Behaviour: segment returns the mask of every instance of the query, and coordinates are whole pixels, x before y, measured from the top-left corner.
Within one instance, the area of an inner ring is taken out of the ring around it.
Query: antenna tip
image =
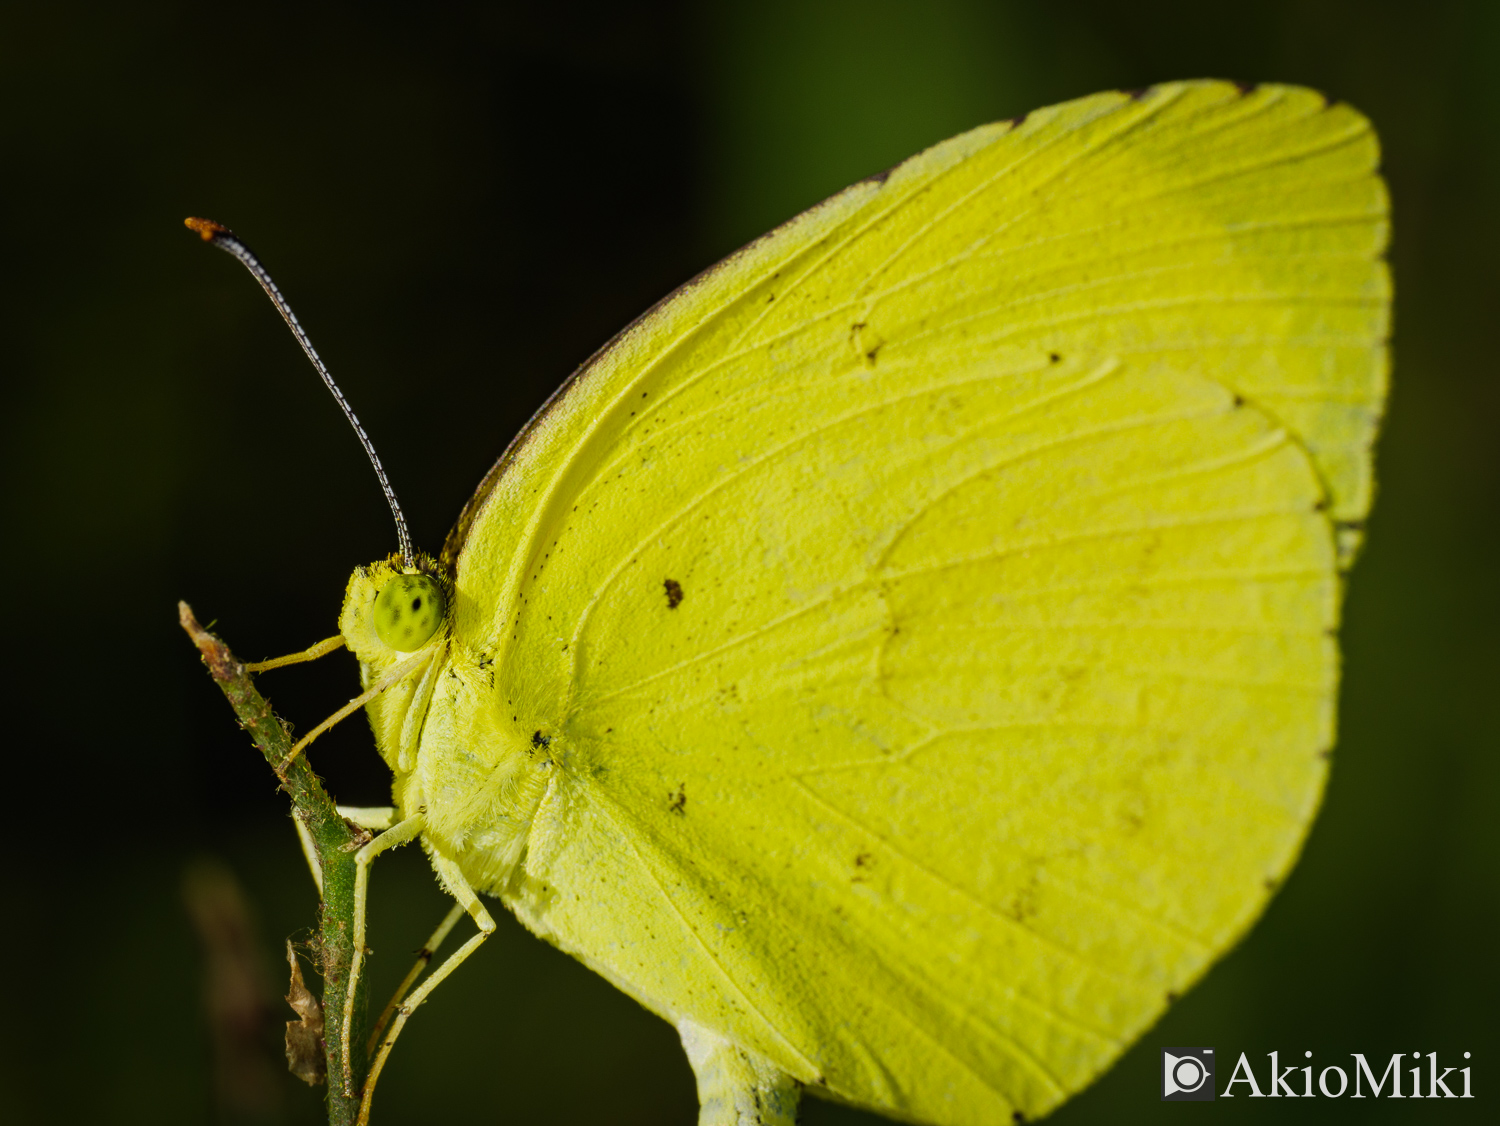
[[[185,227],[199,234],[204,242],[212,242],[219,234],[232,235],[231,231],[226,227],[211,220],[194,217],[189,217],[184,220]]]

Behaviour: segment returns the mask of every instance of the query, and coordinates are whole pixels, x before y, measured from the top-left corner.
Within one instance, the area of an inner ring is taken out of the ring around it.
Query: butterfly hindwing
[[[1094,1077],[1248,926],[1294,858],[1320,797],[1333,731],[1339,586],[1371,496],[1370,446],[1383,402],[1388,300],[1385,203],[1372,132],[1356,113],[1302,89],[1196,82],[1083,99],[955,138],[797,218],[670,298],[599,355],[535,421],[471,504],[458,534],[451,674],[438,678],[421,750],[433,848],[447,850],[526,922],[666,1017],[711,1029],[834,1097],[922,1122],[967,1123],[1043,1113]],[[513,871],[484,863],[486,832],[518,832]]]

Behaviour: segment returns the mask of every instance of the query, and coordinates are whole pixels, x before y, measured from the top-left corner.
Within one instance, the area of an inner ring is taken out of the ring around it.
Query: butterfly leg
[[[434,973],[421,984],[399,1008],[370,1066],[362,1098],[357,1126],[367,1126],[374,1089],[380,1073],[393,1045],[411,1014],[442,981],[496,930],[494,921],[464,877],[458,865],[433,852],[431,859],[441,882],[458,903],[459,907],[473,918],[480,930],[444,961]],[[438,929],[444,934],[448,922]]]
[[[456,903],[424,944],[418,954],[416,962],[398,987],[371,1030],[367,1043],[367,1055],[373,1053],[384,1029],[394,1013],[397,1006],[430,963],[433,956],[459,919],[466,913],[462,903]]]
[[[382,852],[410,841],[418,835],[425,824],[425,818],[419,814],[394,824],[359,850],[355,857],[354,917],[353,951],[349,974],[350,981],[358,982],[363,968],[366,935],[369,868],[375,857]],[[344,1048],[343,1079],[345,1091],[353,1091],[351,1040],[357,989],[350,989],[343,1013],[342,1030]]]
[[[422,668],[432,660],[433,652],[429,650],[412,656],[394,666],[382,679],[328,717],[296,742],[281,765],[283,770],[301,754],[312,741],[331,728],[363,707],[371,700],[406,677]]]
[[[379,832],[391,829],[397,822],[395,808],[390,806],[378,807],[363,807],[344,805],[337,805],[337,812],[348,821],[363,829]]]
[[[340,805],[338,814],[349,822],[353,822],[362,829],[371,829],[376,832],[382,832],[396,824],[396,810],[388,805]],[[318,898],[323,898],[323,867],[318,860],[318,849],[312,841],[312,834],[295,813],[291,822],[297,831],[297,838],[302,844],[302,854],[312,874],[312,880],[318,887]]]
[[[677,1028],[695,1076],[700,1103],[698,1126],[795,1126],[801,1091],[800,1084],[769,1061],[686,1019]]]
[[[395,822],[395,811],[393,807],[360,807],[339,805],[337,809],[342,817],[363,829],[377,831],[389,829]],[[313,839],[303,822],[294,815],[293,822],[307,863],[320,897],[323,892],[323,875]]]
[[[281,657],[259,662],[249,662],[244,665],[249,672],[260,672],[318,659],[340,648],[345,647],[345,641],[341,633],[315,644],[306,650]]]
[[[321,900],[323,893],[323,874],[321,864],[318,858],[314,841],[308,829],[301,819],[294,812],[292,819],[303,853]]]

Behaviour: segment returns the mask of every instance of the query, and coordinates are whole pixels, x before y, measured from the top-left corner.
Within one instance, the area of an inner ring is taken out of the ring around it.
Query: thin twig
[[[353,1090],[347,1089],[336,1079],[328,1084],[329,1126],[351,1126],[357,1118],[360,1092],[368,1064],[365,1046],[363,980],[352,981],[355,851],[371,838],[345,820],[305,759],[290,760],[293,743],[286,729],[257,690],[249,672],[222,641],[201,626],[186,602],[179,602],[179,621],[199,650],[203,660],[237,716],[241,727],[247,730],[292,800],[294,813],[312,841],[323,878],[323,894],[320,909],[320,945],[324,1013],[342,1013],[350,988],[357,990],[356,1017],[349,1045]],[[328,1020],[325,1024],[325,1055],[329,1077],[344,1076],[342,1020]]]

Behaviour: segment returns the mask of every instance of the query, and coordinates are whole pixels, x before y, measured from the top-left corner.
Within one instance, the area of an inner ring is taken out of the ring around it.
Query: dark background
[[[1395,207],[1396,375],[1367,550],[1349,585],[1341,741],[1325,807],[1299,866],[1253,933],[1103,1080],[1055,1116],[1063,1124],[1258,1118],[1473,1121],[1500,1096],[1497,1052],[1500,595],[1496,580],[1500,401],[1500,4],[1427,3],[789,0],[618,5],[194,5],[147,0],[129,5],[6,4],[0,11],[0,300],[5,541],[5,848],[0,868],[5,1010],[0,1033],[0,1122],[316,1122],[320,1097],[278,1071],[284,937],[305,938],[315,902],[280,796],[174,622],[184,596],[248,658],[299,649],[333,632],[348,571],[394,547],[384,503],[348,429],[250,278],[180,228],[189,213],[230,223],[267,259],[379,446],[422,545],[434,551],[468,493],[517,428],[571,369],[651,302],[726,252],[851,181],[970,126],[1102,89],[1206,75],[1310,83],[1363,109],[1381,131]],[[500,934],[415,1017],[382,1083],[376,1122],[692,1122],[693,1082],[669,1027],[505,919]],[[1161,1044],[1215,1044],[1226,1067],[1244,1049],[1264,1079],[1267,1051],[1322,1064],[1415,1051],[1473,1055],[1475,1102],[1223,1101],[1201,1111],[1158,1103]],[[245,994],[240,1073],[216,1076],[200,939],[185,905],[232,901],[242,885],[250,927],[236,960]],[[381,861],[374,884],[375,994],[390,988],[444,905],[420,853],[407,848]],[[350,656],[264,677],[277,709],[305,730],[354,692]],[[343,801],[387,800],[368,731],[356,720],[319,742],[313,757]],[[807,1123],[865,1120],[814,1101]]]

